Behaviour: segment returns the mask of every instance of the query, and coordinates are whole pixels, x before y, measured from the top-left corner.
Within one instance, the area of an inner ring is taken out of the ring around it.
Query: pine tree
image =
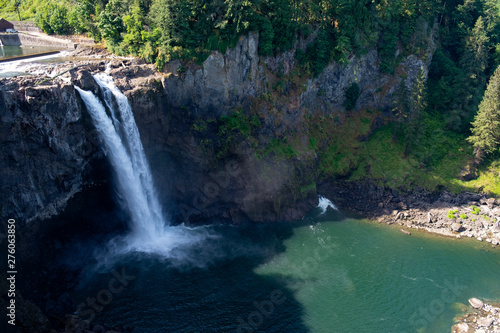
[[[472,134],[468,139],[474,146],[474,153],[477,163],[481,162],[485,155],[494,152],[500,144],[500,66],[499,66],[490,80],[487,89],[479,106],[479,110],[472,124]]]
[[[398,88],[395,93],[394,107],[392,111],[393,111],[395,123],[394,125],[393,136],[392,138],[393,142],[396,142],[399,130],[402,124],[404,123],[408,116],[409,105],[408,104],[408,91],[405,84],[405,80],[401,80],[400,84]]]
[[[452,106],[453,110],[449,125],[453,129],[463,131],[465,126],[470,123],[474,114],[477,112],[477,106],[479,103],[486,80],[485,75],[489,57],[488,52],[488,44],[489,39],[486,32],[483,18],[479,17],[466,40],[466,48],[460,60],[460,67],[463,73],[456,78],[457,82],[455,86],[456,97]]]
[[[116,43],[118,43],[122,38],[121,34],[127,29],[124,26],[122,17],[126,10],[125,3],[121,0],[112,0],[107,3],[105,8],[100,15],[99,25],[98,26],[101,32],[102,37],[107,40]]]
[[[413,85],[409,97],[409,112],[407,121],[406,136],[407,143],[406,141],[405,155],[407,155],[411,148],[414,148],[418,143],[420,136],[423,131],[424,122],[423,121],[423,115],[427,105],[426,76],[423,68],[421,68]]]

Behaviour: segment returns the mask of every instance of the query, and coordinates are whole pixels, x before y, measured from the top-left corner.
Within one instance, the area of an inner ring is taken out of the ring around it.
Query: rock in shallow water
[[[468,300],[470,305],[475,308],[477,309],[481,309],[483,306],[484,305],[482,301],[476,298],[472,298]]]
[[[457,333],[464,333],[469,332],[469,328],[468,324],[464,323],[460,323],[456,325]]]

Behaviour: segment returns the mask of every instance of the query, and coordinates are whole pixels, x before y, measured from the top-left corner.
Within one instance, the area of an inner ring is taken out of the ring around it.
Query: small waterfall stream
[[[335,211],[339,212],[338,211],[338,208],[328,199],[327,198],[320,195],[318,198],[319,200],[318,206],[317,207],[321,209],[321,214],[325,214],[327,211],[327,210],[329,207]]]

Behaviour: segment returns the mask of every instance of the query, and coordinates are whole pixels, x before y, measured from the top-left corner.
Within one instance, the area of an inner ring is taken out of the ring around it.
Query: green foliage
[[[389,25],[382,33],[380,38],[379,45],[378,49],[381,60],[380,66],[381,70],[387,73],[394,74],[395,57],[395,53],[397,48],[399,25],[398,21],[394,23]]]
[[[119,43],[123,37],[120,35],[126,31],[122,16],[125,11],[126,13],[125,3],[121,0],[112,0],[107,3],[104,11],[100,12],[100,20],[98,26],[100,31],[103,38],[110,42],[115,43]]]
[[[206,131],[207,131],[208,127],[207,128],[207,123],[201,119],[194,123],[193,122],[192,129],[195,131],[202,133]]]
[[[441,15],[441,21],[444,27],[441,31],[442,51],[436,52],[431,69],[429,91],[432,91],[429,101],[430,108],[443,114],[443,119],[447,124],[448,128],[459,133],[468,134],[469,125],[478,109],[488,76],[497,66],[495,58],[495,46],[499,41],[500,18],[498,6],[498,2],[493,0],[467,0],[469,1],[446,3],[447,7],[451,5],[454,10],[446,10]]]
[[[304,56],[299,55],[303,68],[313,71],[312,72],[315,76],[319,75],[330,61],[331,61],[332,57],[333,42],[330,38],[330,35],[326,28],[320,28],[318,32],[317,37],[314,43],[308,46]]]
[[[360,89],[359,85],[355,82],[354,82],[346,89],[345,94],[345,100],[343,104],[343,105],[347,111],[354,109],[358,98],[360,94]]]
[[[280,53],[291,48],[295,41],[295,25],[292,19],[292,3],[288,0],[274,0],[272,1],[264,1],[264,9],[268,14],[274,34],[273,43],[273,49]]]
[[[498,67],[491,79],[483,99],[479,107],[479,111],[474,120],[472,130],[472,134],[468,139],[474,146],[474,152],[477,161],[481,161],[485,155],[496,151],[500,143],[500,67]]]
[[[302,186],[299,190],[300,193],[302,194],[306,194],[310,192],[315,192],[317,188],[316,182],[313,182],[307,185]]]
[[[312,137],[309,138],[309,143],[308,148],[312,150],[317,150],[318,148],[318,140],[316,138]]]
[[[406,142],[405,155],[411,150],[413,150],[419,144],[421,136],[424,131],[423,124],[424,112],[427,106],[427,92],[425,83],[426,79],[423,68],[421,68],[410,92],[408,99],[408,114],[406,124]]]
[[[457,217],[454,215],[460,212],[457,210],[450,210],[448,213],[448,218],[450,219],[454,219]],[[464,214],[460,215],[460,218],[462,218],[462,215]]]
[[[278,138],[272,138],[269,142],[264,149],[263,155],[266,156],[272,154],[276,156],[284,158],[289,159],[298,155],[298,153],[288,141],[287,138],[280,139]]]
[[[228,115],[222,116],[216,121],[214,120],[209,120],[206,122],[199,122],[192,127],[199,132],[201,132],[213,125],[208,124],[217,124],[216,136],[217,138],[214,142],[214,146],[217,152],[216,155],[217,158],[224,158],[231,150],[235,148],[237,143],[243,139],[248,140],[252,140],[252,133],[261,126],[260,120],[257,115],[249,116],[244,113],[242,109],[238,108]]]
[[[249,122],[251,126],[251,127],[255,128],[259,128],[261,126],[261,122],[258,116],[256,115],[252,115],[254,116],[250,117]]]
[[[226,116],[220,116],[220,122],[221,124],[219,128],[218,135],[230,135],[234,133],[241,133],[245,138],[249,137],[253,129],[260,127],[261,123],[259,118],[256,114],[250,117],[245,114],[241,109],[237,109],[230,114]]]
[[[65,34],[71,32],[72,28],[69,23],[68,18],[68,11],[66,7],[56,4],[52,4],[47,7],[39,10],[35,17],[35,24],[47,34]]]
[[[278,80],[273,86],[273,88],[276,92],[281,93],[283,93],[285,89],[286,86],[284,81],[282,80]]]
[[[148,33],[143,30],[144,18],[138,1],[136,1],[131,8],[130,14],[123,16],[122,20],[126,28],[126,32],[123,36],[123,40],[121,44],[122,49],[125,53],[130,54],[135,56],[139,55],[140,50],[143,43],[143,39],[147,39]]]
[[[468,219],[468,216],[467,215],[462,213],[461,215],[460,213],[460,218],[463,219]]]
[[[479,215],[480,211],[481,211],[480,208],[479,208],[475,205],[473,205],[470,207],[472,211],[471,210],[471,214],[478,215]]]
[[[428,100],[430,109],[437,113],[442,113],[446,115],[449,123],[454,121],[450,119],[449,114],[452,109],[452,105],[456,96],[456,90],[459,88],[458,77],[463,75],[462,72],[451,58],[449,54],[446,54],[444,50],[440,48],[434,54],[429,71],[428,89],[429,93]],[[451,128],[453,126],[447,126]]]
[[[308,45],[306,52],[298,51],[299,62],[307,72],[318,75],[331,60],[347,63],[351,54],[368,50],[379,40],[379,50],[383,59],[381,67],[390,72],[394,64],[394,52],[399,38],[404,45],[410,44],[419,17],[425,17],[424,21],[430,21],[438,6],[427,0],[417,4],[405,1],[379,3],[368,0],[308,1],[268,0],[188,0],[184,1],[176,0],[65,0],[61,1],[49,0],[3,0],[6,4],[0,12],[15,15],[16,9],[25,19],[38,13],[39,24],[44,30],[68,33],[87,32],[97,41],[103,40],[110,50],[119,54],[130,54],[142,56],[147,62],[154,62],[160,70],[167,61],[177,58],[202,62],[213,49],[223,53],[228,47],[235,46],[241,35],[251,31],[259,31],[259,54],[266,56],[289,50],[294,44],[297,36],[305,37],[318,29],[315,40]],[[57,5],[67,9],[66,16],[57,11],[54,17],[42,14],[52,5]]]
[[[273,42],[275,34],[271,21],[267,18],[258,15],[257,23],[257,27],[260,34],[259,37],[259,54],[264,56],[268,56],[273,54],[274,47],[273,46]]]

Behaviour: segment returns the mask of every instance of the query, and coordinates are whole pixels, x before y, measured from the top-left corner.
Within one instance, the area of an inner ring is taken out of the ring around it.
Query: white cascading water
[[[129,214],[131,232],[123,239],[116,240],[111,244],[116,252],[138,251],[168,255],[172,249],[184,244],[192,244],[207,237],[203,230],[190,229],[182,226],[172,227],[168,226],[163,216],[162,209],[155,191],[154,183],[131,108],[125,95],[114,85],[112,77],[107,74],[100,73],[93,76],[100,87],[104,97],[105,103],[110,112],[111,117],[106,113],[106,109],[99,99],[91,92],[75,87],[85,104],[91,116],[96,129],[100,133],[104,146],[104,150],[109,159],[116,174],[117,191],[123,205]]]
[[[318,206],[317,207],[321,209],[321,214],[325,214],[328,208],[329,207],[336,211],[338,211],[338,208],[328,199],[322,196],[318,196],[319,200]]]

